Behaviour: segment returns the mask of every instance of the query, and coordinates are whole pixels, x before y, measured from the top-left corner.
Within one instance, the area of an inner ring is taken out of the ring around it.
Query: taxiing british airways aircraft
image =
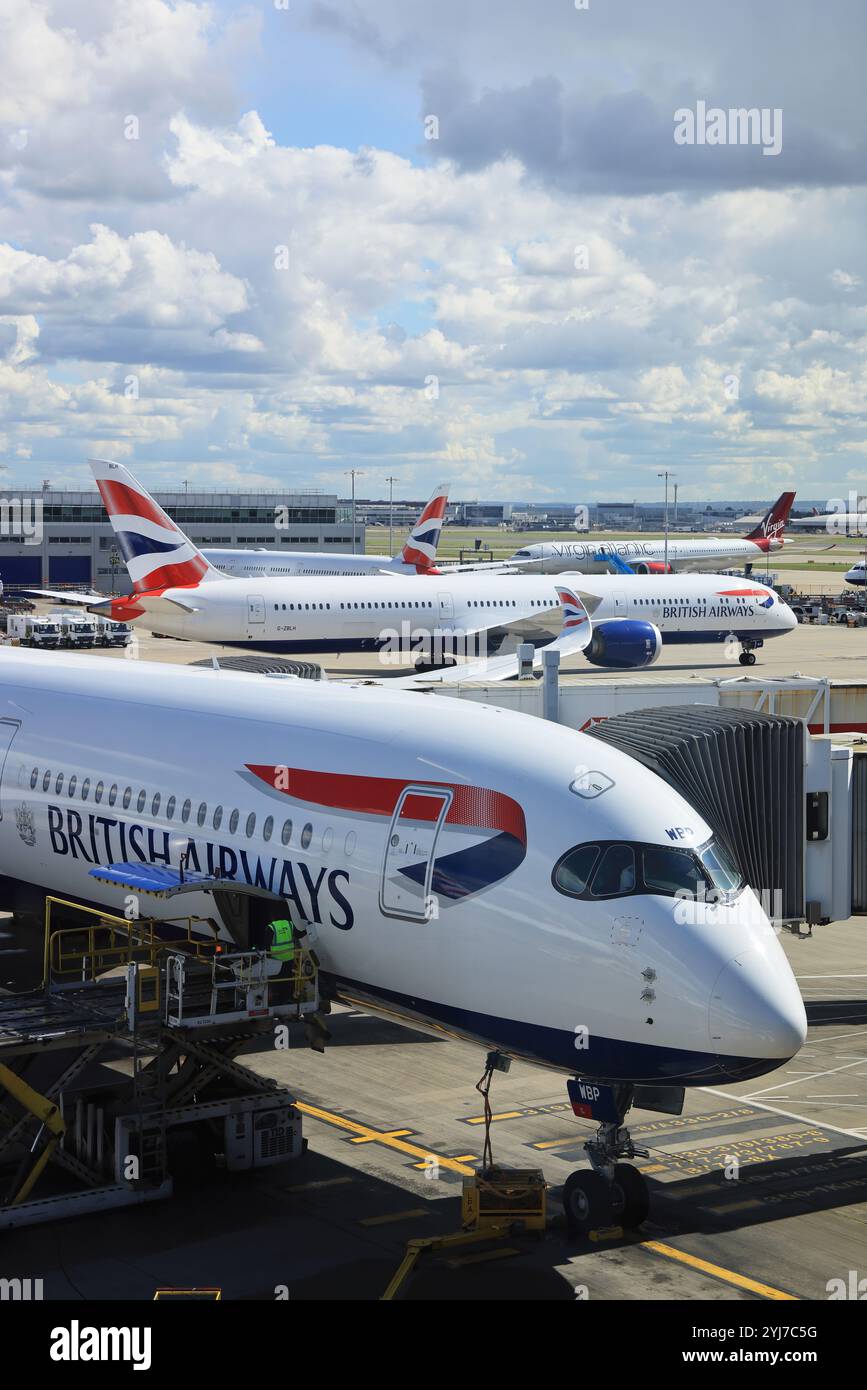
[[[795,492],[785,492],[773,504],[756,527],[743,538],[670,536],[667,547],[663,540],[598,541],[555,541],[532,544],[518,550],[512,558],[516,562],[534,562],[533,571],[552,574],[578,571],[582,573],[605,573],[611,566],[612,557],[626,564],[634,573],[642,575],[681,571],[709,571],[736,565],[766,564],[770,555],[785,545],[784,532],[795,496]]]
[[[424,574],[433,572],[448,499],[448,487],[439,486],[425,506],[398,556],[393,558],[371,555],[343,555],[325,552],[306,552],[292,549],[285,552],[265,549],[204,548],[201,553],[209,563],[230,576],[244,578],[266,576],[332,576],[392,574]]]
[[[117,911],[129,889],[105,880],[112,873],[128,880],[134,866],[183,866],[200,884],[244,883],[270,889],[312,936],[325,993],[579,1077],[575,1112],[602,1122],[587,1151],[593,1168],[572,1174],[563,1195],[575,1225],[639,1224],[647,1213],[647,1193],[639,1171],[620,1161],[635,1154],[624,1120],[638,1086],[710,1086],[758,1077],[786,1063],[804,1043],[806,1019],[797,984],[772,926],[727,851],[693,807],[655,774],[618,750],[556,724],[489,706],[461,705],[415,692],[5,648],[0,656],[0,867],[9,904],[34,889]],[[224,939],[235,939],[219,895],[195,891],[183,912],[214,917]],[[171,920],[178,907],[157,897],[147,912]]]
[[[417,576],[324,578],[260,577],[235,580],[216,570],[122,464],[93,460],[92,467],[133,586],[132,594],[87,605],[90,611],[118,621],[140,623],[171,636],[279,652],[309,652],[389,649],[410,659],[446,638],[497,632],[491,647],[507,630],[546,623],[547,615],[562,612],[562,585],[547,577],[482,573],[439,575],[420,582]],[[765,638],[780,635],[797,626],[791,610],[765,585],[717,576],[656,576],[643,579],[606,575],[583,583],[581,597],[593,615],[593,640],[585,649],[588,661],[615,669],[641,668],[658,659],[663,641],[740,643],[742,664],[752,664]]]

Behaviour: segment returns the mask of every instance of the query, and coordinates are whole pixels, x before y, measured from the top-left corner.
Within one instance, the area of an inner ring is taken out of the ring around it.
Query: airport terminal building
[[[7,491],[0,502],[0,578],[5,586],[92,586],[103,592],[125,591],[128,586],[126,572],[97,489],[74,491],[45,487],[41,489]],[[155,499],[197,545],[303,549],[353,553],[350,508],[335,495],[309,489],[288,493],[280,490],[222,491],[194,489],[154,492]],[[365,551],[364,525],[356,526],[356,551]]]

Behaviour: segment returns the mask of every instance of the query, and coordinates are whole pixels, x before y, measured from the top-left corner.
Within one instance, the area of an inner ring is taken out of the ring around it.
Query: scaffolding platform
[[[301,1116],[289,1091],[237,1061],[237,1053],[255,1041],[288,1046],[288,1027],[301,1024],[311,1045],[321,1051],[327,1036],[318,989],[318,962],[301,931],[291,961],[275,961],[266,950],[226,948],[210,918],[126,919],[50,896],[45,907],[44,977],[40,990],[0,996],[0,1229],[169,1196],[179,1175],[220,1167],[235,1171],[291,1160],[304,1152]],[[254,890],[276,917],[289,915],[286,902],[265,890]],[[84,922],[56,927],[60,913]],[[172,895],[163,883],[159,896]]]

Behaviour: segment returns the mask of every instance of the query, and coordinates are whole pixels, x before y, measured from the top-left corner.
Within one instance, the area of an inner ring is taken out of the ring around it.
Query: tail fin
[[[209,563],[196,547],[122,464],[104,460],[89,460],[93,473],[133,586],[136,593],[171,587],[193,587],[203,582],[227,577]]]
[[[781,541],[795,497],[795,492],[783,492],[758,524],[745,538],[752,541],[766,549],[769,543],[773,541]]]
[[[416,524],[410,533],[399,557],[404,564],[413,565],[421,572],[430,570],[434,567],[448,499],[448,485],[441,485],[433,494],[425,506]]]

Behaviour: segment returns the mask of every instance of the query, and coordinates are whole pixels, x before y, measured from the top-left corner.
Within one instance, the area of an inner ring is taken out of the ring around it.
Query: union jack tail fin
[[[204,582],[228,578],[212,566],[189,539],[153,499],[128,469],[121,464],[105,460],[89,460],[101,496],[113,528],[117,545],[124,559],[134,591],[138,593],[172,587],[195,587]]]
[[[745,538],[767,548],[767,544],[772,541],[782,541],[791,508],[795,498],[795,492],[784,492],[778,498],[759,523]]]
[[[410,533],[399,557],[404,564],[413,565],[421,572],[433,569],[436,563],[437,549],[441,534],[448,498],[448,487],[442,484],[433,494],[423,509],[418,521]]]

